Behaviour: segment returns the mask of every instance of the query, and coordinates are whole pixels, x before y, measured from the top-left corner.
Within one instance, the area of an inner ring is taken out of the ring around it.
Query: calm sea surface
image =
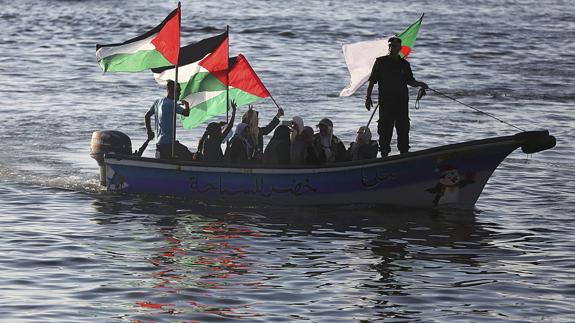
[[[301,115],[310,126],[326,115],[334,121],[336,134],[349,144],[358,128],[370,117],[363,107],[365,87],[350,98],[337,97],[349,80],[340,44],[383,37],[399,32],[425,13],[422,29],[410,61],[416,77],[433,87],[526,130],[547,129],[559,139],[555,149],[528,156],[516,151],[496,170],[473,211],[423,211],[406,209],[308,208],[238,208],[231,205],[209,206],[175,199],[110,196],[99,188],[96,163],[88,157],[91,132],[102,129],[118,129],[128,134],[136,148],[146,139],[142,117],[155,98],[165,94],[149,73],[103,75],[95,60],[95,44],[121,42],[139,34],[158,23],[176,6],[176,1],[0,1],[0,322],[197,322],[232,321],[255,322],[305,321],[320,322],[495,322],[575,322],[575,149],[574,144],[575,4],[569,0],[406,1],[265,1],[259,0],[183,1],[183,44],[214,35],[230,25],[231,54],[244,53],[288,116]],[[516,133],[514,129],[445,98],[429,95],[418,110],[411,108],[413,150],[464,141]],[[194,148],[203,128],[189,131],[178,129],[181,142]],[[265,123],[276,113],[271,100],[256,104]],[[152,146],[144,155],[153,156]]]

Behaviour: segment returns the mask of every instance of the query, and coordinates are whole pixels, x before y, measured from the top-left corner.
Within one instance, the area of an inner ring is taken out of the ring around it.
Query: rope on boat
[[[446,94],[431,88],[427,88],[430,90],[436,93],[452,100],[458,103],[490,117],[500,122],[510,126],[520,131],[525,132],[525,130],[518,127],[501,119],[494,116],[490,114],[473,107],[458,100]],[[418,102],[420,98],[418,94],[418,100],[415,102],[419,103]]]
[[[420,107],[420,101],[422,97],[426,95],[426,91],[425,90],[423,87],[421,87],[418,92],[418,94],[415,103],[415,109],[419,109]]]

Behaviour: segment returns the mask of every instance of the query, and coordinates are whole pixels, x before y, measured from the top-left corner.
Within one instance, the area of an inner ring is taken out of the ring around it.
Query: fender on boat
[[[554,136],[550,135],[548,130],[543,130],[541,131],[530,131],[519,133],[515,135],[515,139],[521,142],[521,148],[523,152],[527,154],[531,154],[543,151],[552,148],[556,146],[556,139]]]

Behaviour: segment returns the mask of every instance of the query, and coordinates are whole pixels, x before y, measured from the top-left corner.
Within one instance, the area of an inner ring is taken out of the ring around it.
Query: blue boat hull
[[[533,141],[533,137],[519,135],[487,139],[440,147],[402,155],[357,162],[347,162],[319,168],[305,167],[294,167],[272,168],[261,165],[209,165],[197,162],[181,162],[120,155],[105,155],[107,190],[127,193],[181,196],[197,201],[213,204],[238,205],[338,205],[347,204],[392,205],[428,208],[446,205],[462,208],[473,207],[491,175],[501,162],[515,149]]]

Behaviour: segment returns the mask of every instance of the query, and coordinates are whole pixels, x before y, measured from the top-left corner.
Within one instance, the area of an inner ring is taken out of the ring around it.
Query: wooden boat
[[[339,163],[322,166],[282,166],[214,164],[146,158],[131,154],[131,145],[127,136],[119,132],[104,132],[95,132],[92,138],[92,156],[98,160],[101,170],[101,183],[108,191],[167,196],[181,196],[192,201],[228,205],[347,205],[351,204],[388,205],[428,208],[447,205],[458,208],[471,208],[475,204],[488,180],[500,163],[512,152],[521,146],[524,153],[533,153],[555,147],[555,138],[546,131],[536,131],[524,132],[513,135],[459,143],[398,155],[368,160]],[[111,133],[122,138],[124,145],[112,144],[103,137],[113,137]]]

